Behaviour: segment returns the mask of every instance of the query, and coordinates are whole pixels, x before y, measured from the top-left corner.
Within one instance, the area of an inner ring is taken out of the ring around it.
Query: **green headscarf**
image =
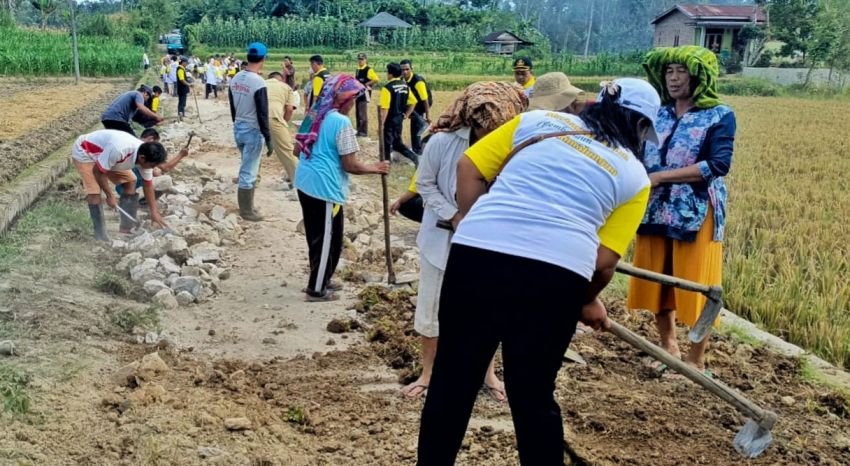
[[[647,54],[643,66],[647,74],[648,80],[656,89],[665,105],[675,102],[666,91],[665,78],[667,65],[678,64],[686,66],[692,79],[696,78],[698,84],[693,93],[693,99],[697,108],[711,108],[722,104],[717,89],[717,85],[719,74],[719,65],[715,54],[706,48],[698,46],[681,46],[669,48],[656,48]]]

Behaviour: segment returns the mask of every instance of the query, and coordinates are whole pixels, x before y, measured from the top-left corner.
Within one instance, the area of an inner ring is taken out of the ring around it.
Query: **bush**
[[[773,83],[765,79],[757,78],[731,78],[727,79],[720,79],[718,89],[721,94],[727,95],[750,96],[759,96],[766,97],[779,96],[784,93],[784,89],[780,86]]]

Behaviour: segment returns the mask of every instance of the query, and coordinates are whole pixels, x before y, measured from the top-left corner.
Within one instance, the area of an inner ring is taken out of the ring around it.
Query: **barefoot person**
[[[307,114],[296,137],[297,150],[300,154],[300,160],[295,175],[295,186],[301,206],[308,247],[310,268],[309,282],[305,290],[307,301],[331,301],[339,298],[330,284],[342,251],[344,218],[343,207],[349,191],[349,174],[384,174],[389,172],[389,163],[385,161],[366,165],[357,160],[356,154],[359,150],[355,131],[348,116],[355,104],[356,98],[366,90],[354,77],[347,75],[329,76],[316,101]]]
[[[719,70],[716,55],[707,49],[696,46],[654,50],[648,54],[645,65],[649,79],[663,97],[664,106],[659,111],[656,127],[661,143],[647,145],[644,163],[652,183],[652,190],[646,215],[639,229],[635,247],[634,265],[649,270],[676,276],[707,285],[721,284],[722,254],[727,196],[724,177],[730,169],[736,128],[734,111],[719,100],[717,89]],[[645,309],[654,313],[662,347],[676,357],[681,355],[676,339],[675,320],[692,327],[696,323],[705,302],[705,296],[642,280],[631,279],[627,304],[630,309]],[[684,361],[700,370],[705,370],[704,354],[709,341],[708,335],[702,342],[691,345]],[[654,368],[663,374],[667,366],[653,363]]]
[[[543,110],[524,113],[492,132],[470,147],[459,161],[457,171],[458,213],[451,222],[456,225],[445,273],[439,308],[440,341],[421,422],[418,449],[419,466],[452,465],[460,449],[480,384],[497,347],[501,342],[506,388],[514,424],[521,465],[564,465],[564,433],[559,407],[554,398],[555,380],[578,320],[598,329],[608,327],[607,313],[598,296],[612,278],[616,264],[629,245],[644,213],[649,192],[649,180],[639,158],[644,139],[655,139],[653,124],[661,102],[655,90],[645,81],[626,78],[606,84],[598,102],[578,116]],[[486,194],[487,182],[495,181]]]
[[[456,190],[457,162],[472,144],[525,110],[529,103],[521,87],[507,83],[493,82],[480,82],[467,87],[430,129],[433,134],[425,146],[416,177],[416,190],[422,197],[425,207],[417,242],[420,249],[420,277],[414,327],[422,337],[422,348],[421,352],[422,372],[419,378],[401,391],[410,398],[418,398],[426,391],[430,382],[439,333],[438,314],[440,294],[451,242],[451,232],[437,227],[437,220],[451,221],[459,213],[455,199]],[[491,396],[498,401],[505,401],[504,385],[495,374],[495,366],[491,363],[483,382]]]
[[[154,168],[166,162],[167,154],[165,149],[158,141],[159,137],[154,130],[146,136],[146,141],[140,140],[122,131],[112,130],[100,130],[80,136],[72,146],[72,161],[82,180],[86,194],[94,229],[95,239],[108,242],[101,203],[101,192],[105,193],[107,205],[113,207],[119,206],[135,219],[138,206],[138,196],[136,192],[136,177],[132,170],[138,166],[143,182],[144,195],[150,207],[151,219],[155,225],[166,226],[158,211],[152,181]],[[121,213],[120,218],[120,231],[127,234],[136,224]],[[110,181],[116,185],[123,185],[123,193],[118,201],[109,185]],[[181,158],[186,155],[181,151]]]

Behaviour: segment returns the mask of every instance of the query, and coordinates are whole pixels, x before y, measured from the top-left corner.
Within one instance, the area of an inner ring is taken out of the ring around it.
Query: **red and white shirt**
[[[72,158],[78,162],[87,163],[95,163],[100,172],[132,170],[136,165],[138,149],[143,142],[128,133],[121,131],[103,129],[79,136],[72,149]],[[147,182],[151,182],[153,178],[153,169],[140,169],[142,179]]]

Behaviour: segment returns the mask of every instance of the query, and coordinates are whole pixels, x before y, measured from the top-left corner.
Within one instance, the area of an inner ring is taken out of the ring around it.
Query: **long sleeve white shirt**
[[[454,132],[435,133],[426,144],[419,164],[416,187],[424,202],[424,210],[422,222],[417,238],[417,242],[422,258],[441,270],[445,270],[451,243],[451,232],[437,227],[436,223],[439,219],[450,220],[458,211],[456,200],[457,164],[460,158],[469,147],[470,128],[463,128]]]

